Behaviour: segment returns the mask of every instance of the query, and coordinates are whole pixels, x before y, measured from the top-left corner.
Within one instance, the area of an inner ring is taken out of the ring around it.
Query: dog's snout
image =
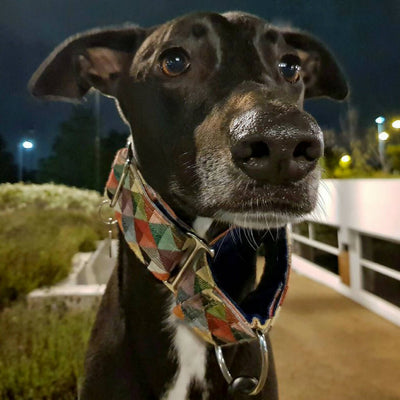
[[[274,184],[279,184],[293,182],[300,180],[306,176],[316,165],[317,161],[323,154],[323,144],[321,135],[313,133],[294,132],[292,128],[290,134],[285,132],[281,134],[251,134],[243,137],[231,147],[232,158],[234,162],[246,175],[258,181],[262,181]]]

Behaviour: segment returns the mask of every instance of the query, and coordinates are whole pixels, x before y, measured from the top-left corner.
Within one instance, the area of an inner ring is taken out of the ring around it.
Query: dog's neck
[[[237,227],[227,230],[226,225],[214,224],[211,230],[209,219],[196,219],[197,230],[203,230],[203,238],[197,236],[176,214],[170,207],[144,179],[139,170],[131,145],[117,152],[107,184],[107,191],[121,230],[130,247],[140,260],[146,264],[149,271],[175,294],[177,303],[174,313],[207,341],[213,344],[232,344],[257,338],[255,330],[265,333],[283,297],[288,275],[288,259],[285,228],[273,230],[276,237],[267,231],[248,231]],[[254,281],[255,259],[257,250],[264,242],[267,256],[265,265],[277,272],[268,273],[265,267],[260,284],[266,289],[252,293],[252,298],[246,299],[246,306],[239,306],[237,302],[244,299],[240,282]],[[268,257],[269,252],[276,258]],[[255,299],[261,303],[255,305]]]
[[[172,345],[175,349],[178,362],[178,369],[173,388],[169,390],[167,399],[187,398],[190,383],[197,381],[204,393],[208,385],[204,381],[207,352],[205,343],[222,344],[236,344],[256,338],[256,333],[269,326],[283,296],[288,273],[286,241],[286,234],[276,230],[276,238],[269,239],[267,232],[250,232],[253,243],[248,242],[243,229],[226,230],[226,226],[205,218],[196,218],[192,226],[208,241],[214,237],[213,250],[190,231],[190,229],[143,179],[132,157],[129,147],[118,152],[107,185],[107,191],[116,210],[116,216],[123,236],[119,262],[123,269],[120,273],[121,292],[126,294],[122,300],[122,309],[128,309],[134,320],[141,318],[134,306],[146,300],[146,308],[153,309],[152,319],[167,320],[174,339]],[[270,251],[272,256],[265,263],[278,271],[267,274],[265,269],[259,287],[263,286],[262,290],[253,290],[255,286],[257,249],[263,242]],[[139,334],[138,342],[146,340],[147,335],[158,337],[160,330],[145,329],[135,332],[135,336]],[[164,305],[173,303],[165,294],[165,287],[159,288],[161,280],[174,294],[174,313]],[[199,251],[216,255],[208,260],[204,253],[200,256]],[[193,349],[197,349],[197,362],[193,364]],[[265,381],[260,379],[257,388],[262,388]],[[152,289],[149,283],[149,277],[154,280]],[[136,277],[135,281],[131,274],[134,269]],[[205,342],[201,341],[197,335],[201,336]]]

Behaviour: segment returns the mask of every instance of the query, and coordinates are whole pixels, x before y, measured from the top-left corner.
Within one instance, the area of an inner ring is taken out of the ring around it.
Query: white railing
[[[311,278],[329,286],[396,324],[400,326],[400,180],[385,179],[379,180],[361,179],[359,180],[323,180],[319,192],[319,204],[315,212],[307,217],[306,221],[292,229],[293,249],[293,268]],[[327,243],[323,235],[317,233],[323,228],[331,239],[337,235],[337,243]],[[373,245],[372,249],[367,247],[368,243]],[[371,255],[364,257],[367,250]]]

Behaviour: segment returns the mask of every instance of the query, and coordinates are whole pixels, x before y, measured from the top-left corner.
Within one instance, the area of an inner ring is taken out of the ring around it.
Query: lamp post
[[[32,140],[25,140],[27,139],[20,141],[17,146],[18,152],[19,163],[18,175],[18,179],[20,182],[23,181],[23,157],[24,151],[29,151],[33,149],[34,148],[34,144]]]
[[[100,190],[100,93],[97,89],[95,92],[95,113],[96,127],[94,147],[95,161],[95,190]]]
[[[400,129],[400,120],[396,120],[392,122],[392,127],[395,129]]]
[[[384,127],[385,119],[383,116],[380,116],[375,119],[375,123],[377,124],[378,136],[379,155],[382,168],[385,172],[388,172],[388,167],[386,163],[385,150],[386,142],[389,137],[388,133],[384,131]]]

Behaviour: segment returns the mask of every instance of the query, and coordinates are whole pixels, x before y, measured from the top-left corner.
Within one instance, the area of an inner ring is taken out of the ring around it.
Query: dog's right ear
[[[114,96],[119,77],[128,72],[134,56],[137,50],[147,36],[148,31],[136,26],[128,26],[112,29],[94,30],[71,37],[56,48],[39,67],[30,80],[28,87],[33,96],[46,99],[55,100],[78,101],[93,87],[108,95]]]

